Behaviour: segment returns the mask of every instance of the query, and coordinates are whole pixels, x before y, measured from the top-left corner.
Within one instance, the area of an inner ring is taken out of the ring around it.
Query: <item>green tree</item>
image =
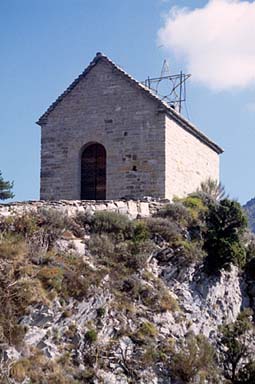
[[[14,196],[14,195],[11,190],[12,190],[13,186],[13,182],[5,181],[2,176],[2,172],[0,170],[0,200],[4,200],[6,199],[13,198]]]
[[[244,266],[246,259],[246,251],[241,238],[248,224],[247,222],[247,218],[239,203],[225,198],[218,203],[208,205],[209,207],[206,219],[207,227],[205,237],[204,248],[208,255],[206,259],[208,272],[215,272],[222,268],[227,267],[231,262],[240,267]]]
[[[248,309],[239,314],[237,320],[233,323],[221,327],[222,335],[220,341],[220,359],[223,363],[224,375],[227,380],[234,384],[253,384],[255,376],[255,361],[252,359],[253,355],[250,346],[251,341],[254,337],[254,332],[252,323],[250,319],[252,315],[252,311]]]

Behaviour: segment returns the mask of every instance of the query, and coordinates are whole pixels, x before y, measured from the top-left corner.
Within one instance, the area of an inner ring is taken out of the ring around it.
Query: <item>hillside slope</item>
[[[245,212],[246,211],[248,216],[249,224],[250,227],[254,234],[255,232],[255,198],[254,198],[250,200],[244,205]]]
[[[252,355],[255,341],[251,313],[246,309],[253,309],[255,296],[253,250],[245,232],[245,221],[236,203],[228,202],[210,202],[200,197],[189,197],[177,203],[165,206],[155,206],[153,217],[130,219],[125,215],[109,211],[98,211],[92,214],[90,210],[80,209],[71,215],[64,214],[59,210],[42,207],[29,211],[19,206],[19,213],[0,214],[0,297],[1,303],[0,326],[1,355],[0,366],[0,382],[10,384],[23,383],[54,384],[103,383],[107,384],[212,383],[254,383],[255,371]],[[219,217],[224,226],[224,242],[215,244],[222,247],[218,257],[215,252],[213,266],[210,258],[211,251],[215,251],[214,229],[223,231],[216,223]],[[230,354],[233,342],[244,352],[238,361],[233,375],[233,362]]]

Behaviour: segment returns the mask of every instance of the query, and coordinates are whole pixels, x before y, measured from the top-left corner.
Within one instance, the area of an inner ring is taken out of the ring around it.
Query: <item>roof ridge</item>
[[[44,124],[47,120],[48,115],[54,110],[57,105],[79,82],[83,78],[87,75],[90,71],[100,60],[104,59],[108,62],[126,77],[135,85],[140,89],[142,89],[149,96],[159,103],[163,108],[162,112],[165,112],[169,115],[182,126],[182,127],[212,148],[215,151],[219,154],[223,153],[223,149],[214,142],[203,133],[194,125],[178,112],[167,104],[166,102],[162,100],[156,95],[147,87],[145,85],[138,81],[116,64],[104,54],[101,52],[97,52],[95,57],[93,59],[85,69],[67,88],[49,107],[44,114],[40,117],[36,123],[40,125]]]

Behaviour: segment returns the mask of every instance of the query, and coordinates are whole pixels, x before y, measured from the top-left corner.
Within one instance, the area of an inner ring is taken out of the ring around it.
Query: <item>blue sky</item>
[[[221,159],[221,179],[231,197],[236,198],[242,203],[255,196],[255,180],[252,176],[255,157],[254,151],[255,131],[255,88],[253,74],[244,79],[240,78],[240,84],[231,84],[239,77],[234,73],[227,84],[223,83],[232,69],[227,56],[224,64],[215,62],[215,68],[222,68],[222,81],[210,71],[211,57],[219,57],[218,50],[205,53],[201,60],[195,60],[199,55],[194,54],[198,48],[188,41],[188,47],[183,43],[188,39],[181,29],[188,15],[191,24],[197,16],[195,9],[205,10],[210,15],[215,11],[207,8],[208,1],[136,0],[0,0],[0,9],[0,168],[5,178],[15,182],[15,200],[39,199],[40,143],[40,128],[34,123],[38,118],[56,98],[88,64],[98,51],[102,51],[139,81],[159,74],[162,66],[163,60],[167,59],[173,72],[193,68],[195,74],[188,84],[188,100],[187,105],[191,121],[226,150]],[[168,19],[178,23],[179,36],[174,36],[167,27]],[[254,5],[253,1],[212,0],[216,3],[227,2]],[[179,7],[178,15],[168,14],[173,5]],[[243,70],[241,62],[240,73],[253,72],[248,67]],[[159,29],[163,29],[164,36],[159,39]],[[186,6],[190,9],[185,11],[179,9]],[[238,62],[237,57],[233,56],[233,63]],[[252,32],[249,40],[253,45]],[[246,52],[250,58],[253,52]],[[237,31],[238,35],[235,40],[243,31]],[[248,13],[253,14],[253,7]],[[242,48],[238,54],[243,55]],[[206,74],[200,78],[199,73]],[[201,46],[207,42],[201,41]],[[226,44],[231,45],[227,39]]]

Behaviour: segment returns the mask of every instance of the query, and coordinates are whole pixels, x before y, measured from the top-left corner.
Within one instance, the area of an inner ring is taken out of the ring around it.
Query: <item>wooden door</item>
[[[81,163],[81,200],[106,200],[106,153],[105,148],[100,144],[96,143],[90,145],[86,147],[82,154]]]

